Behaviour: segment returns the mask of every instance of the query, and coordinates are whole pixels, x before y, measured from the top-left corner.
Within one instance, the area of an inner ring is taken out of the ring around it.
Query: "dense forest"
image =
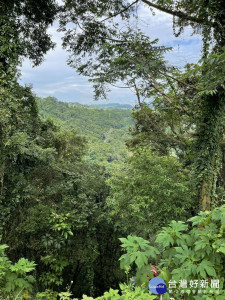
[[[87,152],[86,157],[101,164],[110,167],[116,163],[121,163],[128,155],[128,150],[125,144],[130,137],[129,133],[129,129],[134,125],[131,117],[132,109],[123,109],[123,105],[117,105],[118,108],[113,107],[107,106],[85,106],[78,103],[67,103],[58,101],[51,97],[46,98],[37,98],[37,102],[41,116],[45,119],[52,119],[54,123],[59,125],[61,129],[69,130],[72,129],[76,130],[78,134],[86,137],[87,147]]]
[[[0,240],[0,299],[69,300],[87,299],[110,300],[192,299],[225,300],[225,294],[225,141],[224,137],[225,129],[225,9],[223,0],[212,1],[128,0],[66,0],[59,3],[54,0],[9,0],[0,2]],[[95,99],[106,99],[111,86],[119,85],[134,91],[138,104],[134,109],[84,106],[78,104],[61,102],[52,97],[42,98],[35,95],[30,87],[19,84],[21,63],[27,57],[35,67],[41,64],[45,54],[55,46],[48,31],[49,26],[56,21],[63,36],[63,46],[69,53],[68,64],[81,75],[88,77],[93,84]],[[137,27],[130,26],[131,18],[138,20],[138,8],[141,4],[148,8],[149,17],[154,18],[155,10],[173,16],[174,36],[180,36],[187,26],[202,37],[202,58],[197,64],[188,64],[180,69],[169,64],[165,58],[168,48],[160,45]],[[151,282],[158,282],[154,289]]]

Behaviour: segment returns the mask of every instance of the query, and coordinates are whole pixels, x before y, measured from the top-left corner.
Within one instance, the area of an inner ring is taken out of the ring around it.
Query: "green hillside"
[[[132,109],[133,107],[132,105],[128,104],[113,103],[109,103],[101,104],[97,103],[97,104],[91,106],[94,108],[107,108],[105,109],[111,108],[126,109]]]
[[[86,137],[88,144],[88,150],[87,157],[91,160],[97,161],[103,164],[116,163],[127,157],[128,153],[125,142],[129,137],[129,127],[131,127],[133,123],[131,116],[131,109],[123,109],[108,107],[101,108],[78,104],[80,103],[67,103],[58,101],[56,98],[50,97],[45,98],[37,98],[37,102],[40,110],[40,115],[45,119],[49,118],[54,120],[54,123],[59,125],[63,128],[68,129],[74,129],[81,135]]]

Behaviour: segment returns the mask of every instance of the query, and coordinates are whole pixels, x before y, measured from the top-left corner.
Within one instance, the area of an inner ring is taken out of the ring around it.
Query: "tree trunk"
[[[210,210],[211,202],[211,191],[209,191],[208,183],[206,182],[202,182],[200,194],[201,204],[200,203],[201,207],[202,212],[203,211]]]
[[[220,172],[220,168],[218,168],[218,162],[220,161],[222,153],[221,148],[221,143],[223,139],[225,126],[224,118],[225,110],[225,94],[223,90],[222,91],[218,91],[218,93],[214,95],[209,95],[202,99],[202,119],[199,120],[198,134],[198,138],[195,145],[196,146],[195,153],[195,166],[196,178],[199,185],[200,205],[201,211],[210,210],[212,201],[214,196],[214,187],[216,183],[218,172]]]
[[[1,186],[1,193],[0,193],[2,197],[3,193],[4,181],[5,167],[5,161],[4,161],[1,166],[1,172],[0,176]]]

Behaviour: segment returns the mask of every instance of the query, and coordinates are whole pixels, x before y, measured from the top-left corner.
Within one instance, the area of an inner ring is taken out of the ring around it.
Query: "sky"
[[[68,66],[66,62],[69,55],[61,46],[61,33],[57,32],[57,23],[48,29],[56,45],[55,49],[48,52],[45,56],[45,60],[40,66],[33,68],[29,60],[24,60],[21,71],[21,77],[20,81],[23,85],[28,84],[33,86],[33,92],[38,96],[43,97],[52,96],[61,101],[70,102],[78,102],[82,104],[119,103],[124,104],[136,104],[136,96],[128,89],[121,89],[112,87],[108,97],[108,101],[100,100],[96,103],[93,99],[93,92],[92,85],[87,78],[81,75],[77,74],[75,70]],[[186,28],[183,34],[177,38],[173,35],[172,17],[162,12],[155,10],[155,15],[153,16],[148,7],[143,5],[138,8],[139,20],[132,22],[133,26],[137,26],[152,39],[159,38],[159,45],[173,47],[173,51],[169,52],[166,56],[168,62],[179,67],[183,66],[188,62],[197,62],[201,55],[201,48],[202,44],[200,36],[192,34],[191,28]]]

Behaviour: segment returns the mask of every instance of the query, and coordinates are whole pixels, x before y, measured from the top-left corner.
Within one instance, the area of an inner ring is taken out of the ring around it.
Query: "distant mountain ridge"
[[[90,105],[95,108],[95,107],[106,108],[111,108],[126,109],[131,109],[135,106],[133,106],[129,104],[112,103],[111,103],[108,103],[104,104],[98,104]]]
[[[131,109],[135,107],[130,104],[112,103],[105,103],[87,104],[82,104],[78,102],[63,102],[64,103],[68,103],[69,106],[74,107],[76,106],[79,107],[94,108],[99,109],[97,108],[108,109],[114,108],[119,109]],[[58,102],[62,102],[57,99],[54,99]]]

